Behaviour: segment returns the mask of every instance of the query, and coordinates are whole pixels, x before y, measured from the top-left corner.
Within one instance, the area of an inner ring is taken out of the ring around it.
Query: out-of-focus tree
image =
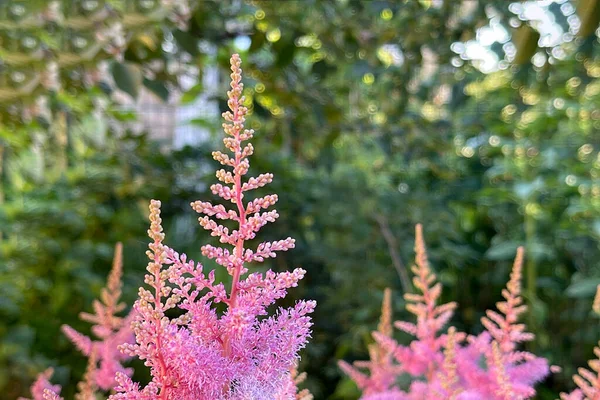
[[[118,1],[104,0],[50,1],[34,0],[30,1],[12,0],[0,3],[0,172],[12,154],[39,145],[39,141],[51,141],[65,152],[69,148],[70,126],[86,114],[94,112],[109,119],[108,114],[111,106],[127,97],[135,99],[143,86],[165,101],[186,71],[182,69],[190,55],[163,49],[165,43],[184,28],[192,13],[188,1],[150,0],[136,0]],[[64,153],[57,165],[58,170],[64,167]],[[3,181],[2,193],[7,190],[4,186],[10,183]]]

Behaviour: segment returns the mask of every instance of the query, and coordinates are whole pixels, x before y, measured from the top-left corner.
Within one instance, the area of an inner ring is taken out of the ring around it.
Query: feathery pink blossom
[[[467,363],[463,362],[459,365],[464,368],[464,376],[467,383],[489,398],[508,399],[528,399],[535,395],[534,385],[544,379],[550,372],[550,368],[546,360],[528,352],[517,350],[519,343],[534,340],[534,335],[525,331],[525,325],[518,322],[519,316],[524,313],[527,309],[520,294],[521,290],[522,269],[524,249],[519,246],[513,266],[510,279],[502,294],[505,300],[496,304],[498,311],[488,310],[482,319],[482,323],[486,330],[477,337],[468,338],[471,355],[467,360],[483,355],[489,368],[483,369],[471,361]]]
[[[312,323],[309,316],[315,308],[315,301],[300,301],[290,308],[280,308],[272,315],[267,308],[286,295],[288,289],[297,286],[305,271],[299,268],[289,272],[248,273],[248,263],[275,257],[277,252],[293,248],[295,243],[292,238],[259,244],[255,250],[245,246],[264,225],[276,221],[277,211],[260,211],[273,205],[277,200],[276,194],[250,200],[244,200],[246,192],[270,184],[274,175],[267,173],[244,179],[249,170],[249,157],[254,151],[249,141],[255,131],[243,128],[248,109],[243,105],[240,60],[238,54],[231,57],[231,89],[228,93],[229,111],[224,113],[225,146],[231,153],[213,152],[214,159],[231,170],[220,169],[215,175],[220,182],[211,186],[211,191],[233,207],[202,201],[192,202],[192,209],[203,215],[199,219],[200,225],[218,239],[222,246],[204,245],[201,253],[225,268],[231,277],[230,290],[215,280],[214,271],[205,272],[202,265],[162,243],[164,239],[159,201],[153,199],[150,205],[149,260],[145,282],[150,289],[140,288],[139,297],[134,306],[136,313],[132,323],[136,343],[122,345],[122,351],[127,355],[140,357],[150,369],[152,381],[143,388],[122,373],[117,374],[117,393],[111,396],[111,400],[140,400],[296,399],[296,389],[290,370],[296,365],[299,350],[304,347],[310,335]],[[223,303],[225,311],[217,312],[216,303]],[[171,317],[173,309],[177,310],[178,317]]]

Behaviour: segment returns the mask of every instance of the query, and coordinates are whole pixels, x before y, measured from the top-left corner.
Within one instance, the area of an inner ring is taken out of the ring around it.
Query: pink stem
[[[157,355],[159,364],[161,387],[159,400],[167,400],[168,391],[167,390],[168,385],[165,381],[167,368],[161,351],[162,345],[161,334],[161,323],[160,318],[154,321],[155,325],[157,328]],[[157,271],[154,275],[155,281],[155,308],[160,307],[162,312],[161,295],[161,284],[160,269],[157,269]],[[160,261],[160,256],[155,251],[154,262],[159,265]],[[155,241],[155,246],[159,246],[159,242]]]
[[[246,221],[246,211],[242,199],[242,190],[241,175],[237,174],[236,172],[241,162],[241,143],[239,129],[233,134],[239,146],[235,152],[234,172],[235,176],[234,180],[235,200],[238,209],[239,217],[239,225],[238,232],[241,232],[242,228]],[[230,309],[234,309],[236,305],[238,285],[243,265],[242,259],[244,247],[244,239],[240,237],[236,244],[235,251],[237,262],[234,268],[230,298],[228,303]],[[226,357],[230,356],[231,352],[231,344],[230,339],[227,335],[223,340],[224,348],[224,352]],[[238,114],[239,106],[238,99],[235,99],[233,110],[234,116],[233,120],[234,126],[240,115]]]

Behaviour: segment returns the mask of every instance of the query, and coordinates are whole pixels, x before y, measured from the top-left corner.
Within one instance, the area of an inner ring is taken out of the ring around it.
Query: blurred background
[[[162,199],[167,243],[199,260],[200,246],[212,239],[198,226],[189,201],[214,198],[207,188],[215,179],[211,150],[221,147],[220,112],[224,111],[230,53],[239,52],[243,60],[246,105],[252,110],[248,125],[257,131],[251,170],[276,174],[271,190],[279,194],[280,221],[263,229],[263,240],[294,236],[298,247],[267,266],[279,270],[302,267],[309,273],[300,287],[290,297],[317,299],[313,340],[304,352],[300,368],[308,373],[307,386],[318,399],[357,399],[355,384],[342,377],[335,360],[365,359],[378,318],[383,289],[391,285],[394,292],[394,319],[408,318],[401,293],[411,289],[409,268],[413,259],[414,224],[423,223],[433,266],[444,286],[444,299],[460,302],[452,324],[472,334],[481,331],[480,316],[498,300],[518,244],[526,246],[525,296],[530,308],[526,322],[538,338],[529,348],[565,369],[539,386],[539,399],[555,399],[559,391],[572,387],[570,376],[592,356],[591,348],[600,337],[598,322],[590,313],[592,297],[600,278],[600,0],[509,1],[503,0],[297,0],[276,1],[228,0],[74,0],[52,1],[0,1],[0,400],[25,395],[35,375],[50,365],[56,368],[54,381],[66,387],[63,393],[70,398],[87,362],[58,330],[63,322],[89,333],[77,316],[98,296],[109,271],[114,243],[124,242],[124,298],[131,305],[144,274],[148,200]]]

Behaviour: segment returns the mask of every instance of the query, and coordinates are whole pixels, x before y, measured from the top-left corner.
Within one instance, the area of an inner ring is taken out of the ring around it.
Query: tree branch
[[[405,266],[398,251],[398,247],[396,238],[390,229],[383,215],[379,214],[375,214],[374,217],[378,224],[381,232],[387,244],[391,259],[400,279],[402,288],[404,293],[408,293],[411,287],[410,280]]]

